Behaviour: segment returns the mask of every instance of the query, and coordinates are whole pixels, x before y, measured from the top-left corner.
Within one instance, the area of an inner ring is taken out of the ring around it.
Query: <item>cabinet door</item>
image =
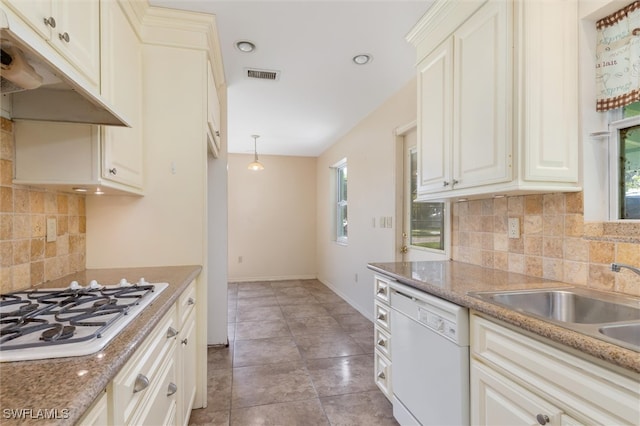
[[[470,386],[471,400],[471,424],[476,425],[505,426],[532,425],[538,424],[538,416],[552,425],[559,424],[563,414],[560,409],[542,399],[477,361],[471,360]]]
[[[500,0],[489,2],[481,8],[454,33],[454,75],[453,90],[454,94],[453,135],[453,177],[455,181],[454,188],[464,188],[511,180],[512,172],[511,156],[512,152],[511,119],[511,95],[512,53],[510,24],[512,20],[510,2]]]
[[[142,89],[142,60],[141,45],[134,31],[116,0],[102,2],[101,8],[102,30],[102,95],[121,111],[130,123],[131,128],[108,126],[104,126],[102,130],[102,178],[137,188],[143,188],[143,141],[141,111]]]
[[[8,5],[28,23],[32,26],[31,27],[39,33],[42,38],[49,39],[51,34],[51,26],[45,21],[52,17],[51,0],[4,0]]]
[[[417,166],[418,172],[417,190],[419,195],[423,193],[431,193],[451,189],[452,185],[450,169],[451,124],[451,107],[452,91],[451,87],[453,39],[448,39],[427,56],[418,66],[418,142],[417,146],[418,162]]]
[[[207,121],[208,129],[207,129],[210,145],[210,149],[217,159],[220,149],[220,105],[214,78],[210,63],[207,63]]]
[[[191,310],[191,314],[183,326],[180,335],[180,346],[181,368],[180,375],[178,379],[181,385],[179,391],[181,396],[178,399],[179,408],[178,412],[179,418],[179,424],[187,426],[195,398],[196,388],[196,340],[195,312]]]
[[[518,68],[523,84],[519,106],[525,113],[519,114],[521,130],[517,133],[522,135],[525,156],[524,169],[524,179],[532,181],[578,182],[579,148],[578,89],[578,26],[580,21],[578,15],[579,2],[571,0],[558,0],[553,2],[539,1],[526,1],[518,3],[520,19],[523,24],[519,31],[518,49],[523,53],[519,56],[521,63]]]
[[[98,0],[53,0],[52,5],[52,15],[57,21],[56,28],[52,30],[51,43],[79,70],[83,73],[85,77],[97,87],[99,82],[100,70],[100,4]]]

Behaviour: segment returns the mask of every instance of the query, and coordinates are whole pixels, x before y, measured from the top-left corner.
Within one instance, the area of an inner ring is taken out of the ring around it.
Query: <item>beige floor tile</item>
[[[327,418],[318,399],[314,398],[309,400],[265,405],[246,408],[236,409],[231,412],[230,426],[244,426],[249,425],[256,426],[260,425],[287,426],[295,426],[330,425]]]
[[[297,318],[286,319],[291,332],[295,336],[299,336],[313,334],[335,332],[343,331],[343,330],[339,323],[331,316],[317,316],[319,317]]]
[[[359,313],[355,314],[339,315],[334,315],[334,317],[344,330],[348,332],[365,331],[373,331],[374,327],[373,322],[369,320]]]
[[[233,346],[231,345],[228,347],[209,347],[207,350],[207,358],[208,370],[210,371],[214,369],[228,369],[232,368],[233,352]]]
[[[305,296],[298,296],[282,295],[276,296],[279,303],[281,307],[288,305],[311,304],[319,304],[318,300],[310,294]]]
[[[274,292],[271,288],[260,288],[244,289],[241,287],[239,287],[238,292],[238,299],[247,298],[254,298],[259,297],[261,298],[275,295]]]
[[[374,363],[373,354],[368,355],[346,356],[334,358],[318,359],[311,359],[307,360],[306,365],[316,390],[320,397],[378,390],[374,380]]]
[[[354,308],[348,303],[343,301],[343,302],[330,303],[326,303],[320,304],[325,308],[329,314],[333,316],[338,315],[355,314],[359,314],[359,311]]]
[[[374,330],[361,330],[354,332],[348,332],[349,336],[355,340],[362,349],[363,349],[364,353],[370,354],[374,353],[375,346],[374,341]]]
[[[326,358],[335,357],[340,357],[352,355],[364,354],[365,352],[354,339],[344,332],[340,331],[334,332],[315,334],[307,334],[299,335],[294,337],[301,354],[306,359]]]
[[[238,308],[236,316],[236,322],[253,321],[262,321],[281,320],[285,319],[279,306],[270,306],[268,307],[250,307]]]
[[[232,374],[232,369],[220,369],[218,370],[212,370],[208,371],[207,384],[207,411],[213,412],[231,409]]]
[[[301,362],[289,362],[285,363],[234,368],[233,373],[232,402],[232,409],[244,408],[258,405],[305,400],[317,397],[307,370]]]
[[[277,298],[274,296],[266,296],[262,297],[258,297],[238,298],[236,307],[237,306],[238,309],[242,309],[256,307],[261,307],[278,306],[279,304]]]
[[[275,320],[273,321],[249,321],[236,323],[235,336],[235,340],[261,339],[266,338],[292,336],[285,320]]]
[[[321,402],[328,418],[332,426],[352,426],[356,425],[379,426],[397,426],[398,424],[393,417],[392,408],[391,404],[380,391],[365,392],[321,398]]]
[[[305,304],[285,305],[280,307],[286,319],[310,317],[327,316],[329,315],[327,311],[324,307],[317,303],[313,304]]]
[[[274,338],[247,340],[236,340],[234,343],[234,351],[233,366],[238,367],[300,361],[301,357],[297,347],[294,341],[291,337],[278,337]]]
[[[230,414],[229,410],[217,411],[211,411],[208,407],[203,409],[198,409],[192,410],[191,416],[189,420],[189,425],[200,426],[228,426],[229,424]]]

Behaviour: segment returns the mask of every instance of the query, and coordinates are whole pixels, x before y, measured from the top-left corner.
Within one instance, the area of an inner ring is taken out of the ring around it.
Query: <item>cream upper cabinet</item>
[[[129,119],[131,127],[103,126],[101,130],[102,152],[101,174],[102,178],[140,189],[143,189],[143,133],[141,104],[142,100],[142,51],[140,41],[117,0],[103,0],[101,4],[102,60],[101,94]]]
[[[207,136],[209,149],[216,159],[220,150],[220,105],[211,64],[210,61],[207,65]]]
[[[3,0],[18,14],[42,37],[46,40],[93,84],[97,87],[99,83],[100,73],[100,0]]]
[[[419,21],[407,38],[416,48],[418,56],[418,198],[422,200],[552,191],[580,191],[578,180],[577,51],[577,2],[569,0],[548,2],[509,0],[482,0],[463,2],[441,0]]]

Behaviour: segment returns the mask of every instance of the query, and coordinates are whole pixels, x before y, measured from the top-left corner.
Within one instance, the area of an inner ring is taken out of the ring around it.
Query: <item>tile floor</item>
[[[391,405],[374,383],[373,337],[374,329],[371,322],[318,280],[293,280],[272,282],[231,283],[228,290],[229,310],[229,336],[230,344],[228,348],[208,348],[208,408],[193,410],[189,424],[198,425],[367,425],[398,425],[393,418]]]

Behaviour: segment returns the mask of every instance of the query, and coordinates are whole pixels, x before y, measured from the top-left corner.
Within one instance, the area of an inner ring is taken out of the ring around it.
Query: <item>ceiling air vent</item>
[[[278,80],[280,75],[279,71],[272,70],[256,69],[247,68],[246,70],[248,79],[249,78],[268,80]]]

